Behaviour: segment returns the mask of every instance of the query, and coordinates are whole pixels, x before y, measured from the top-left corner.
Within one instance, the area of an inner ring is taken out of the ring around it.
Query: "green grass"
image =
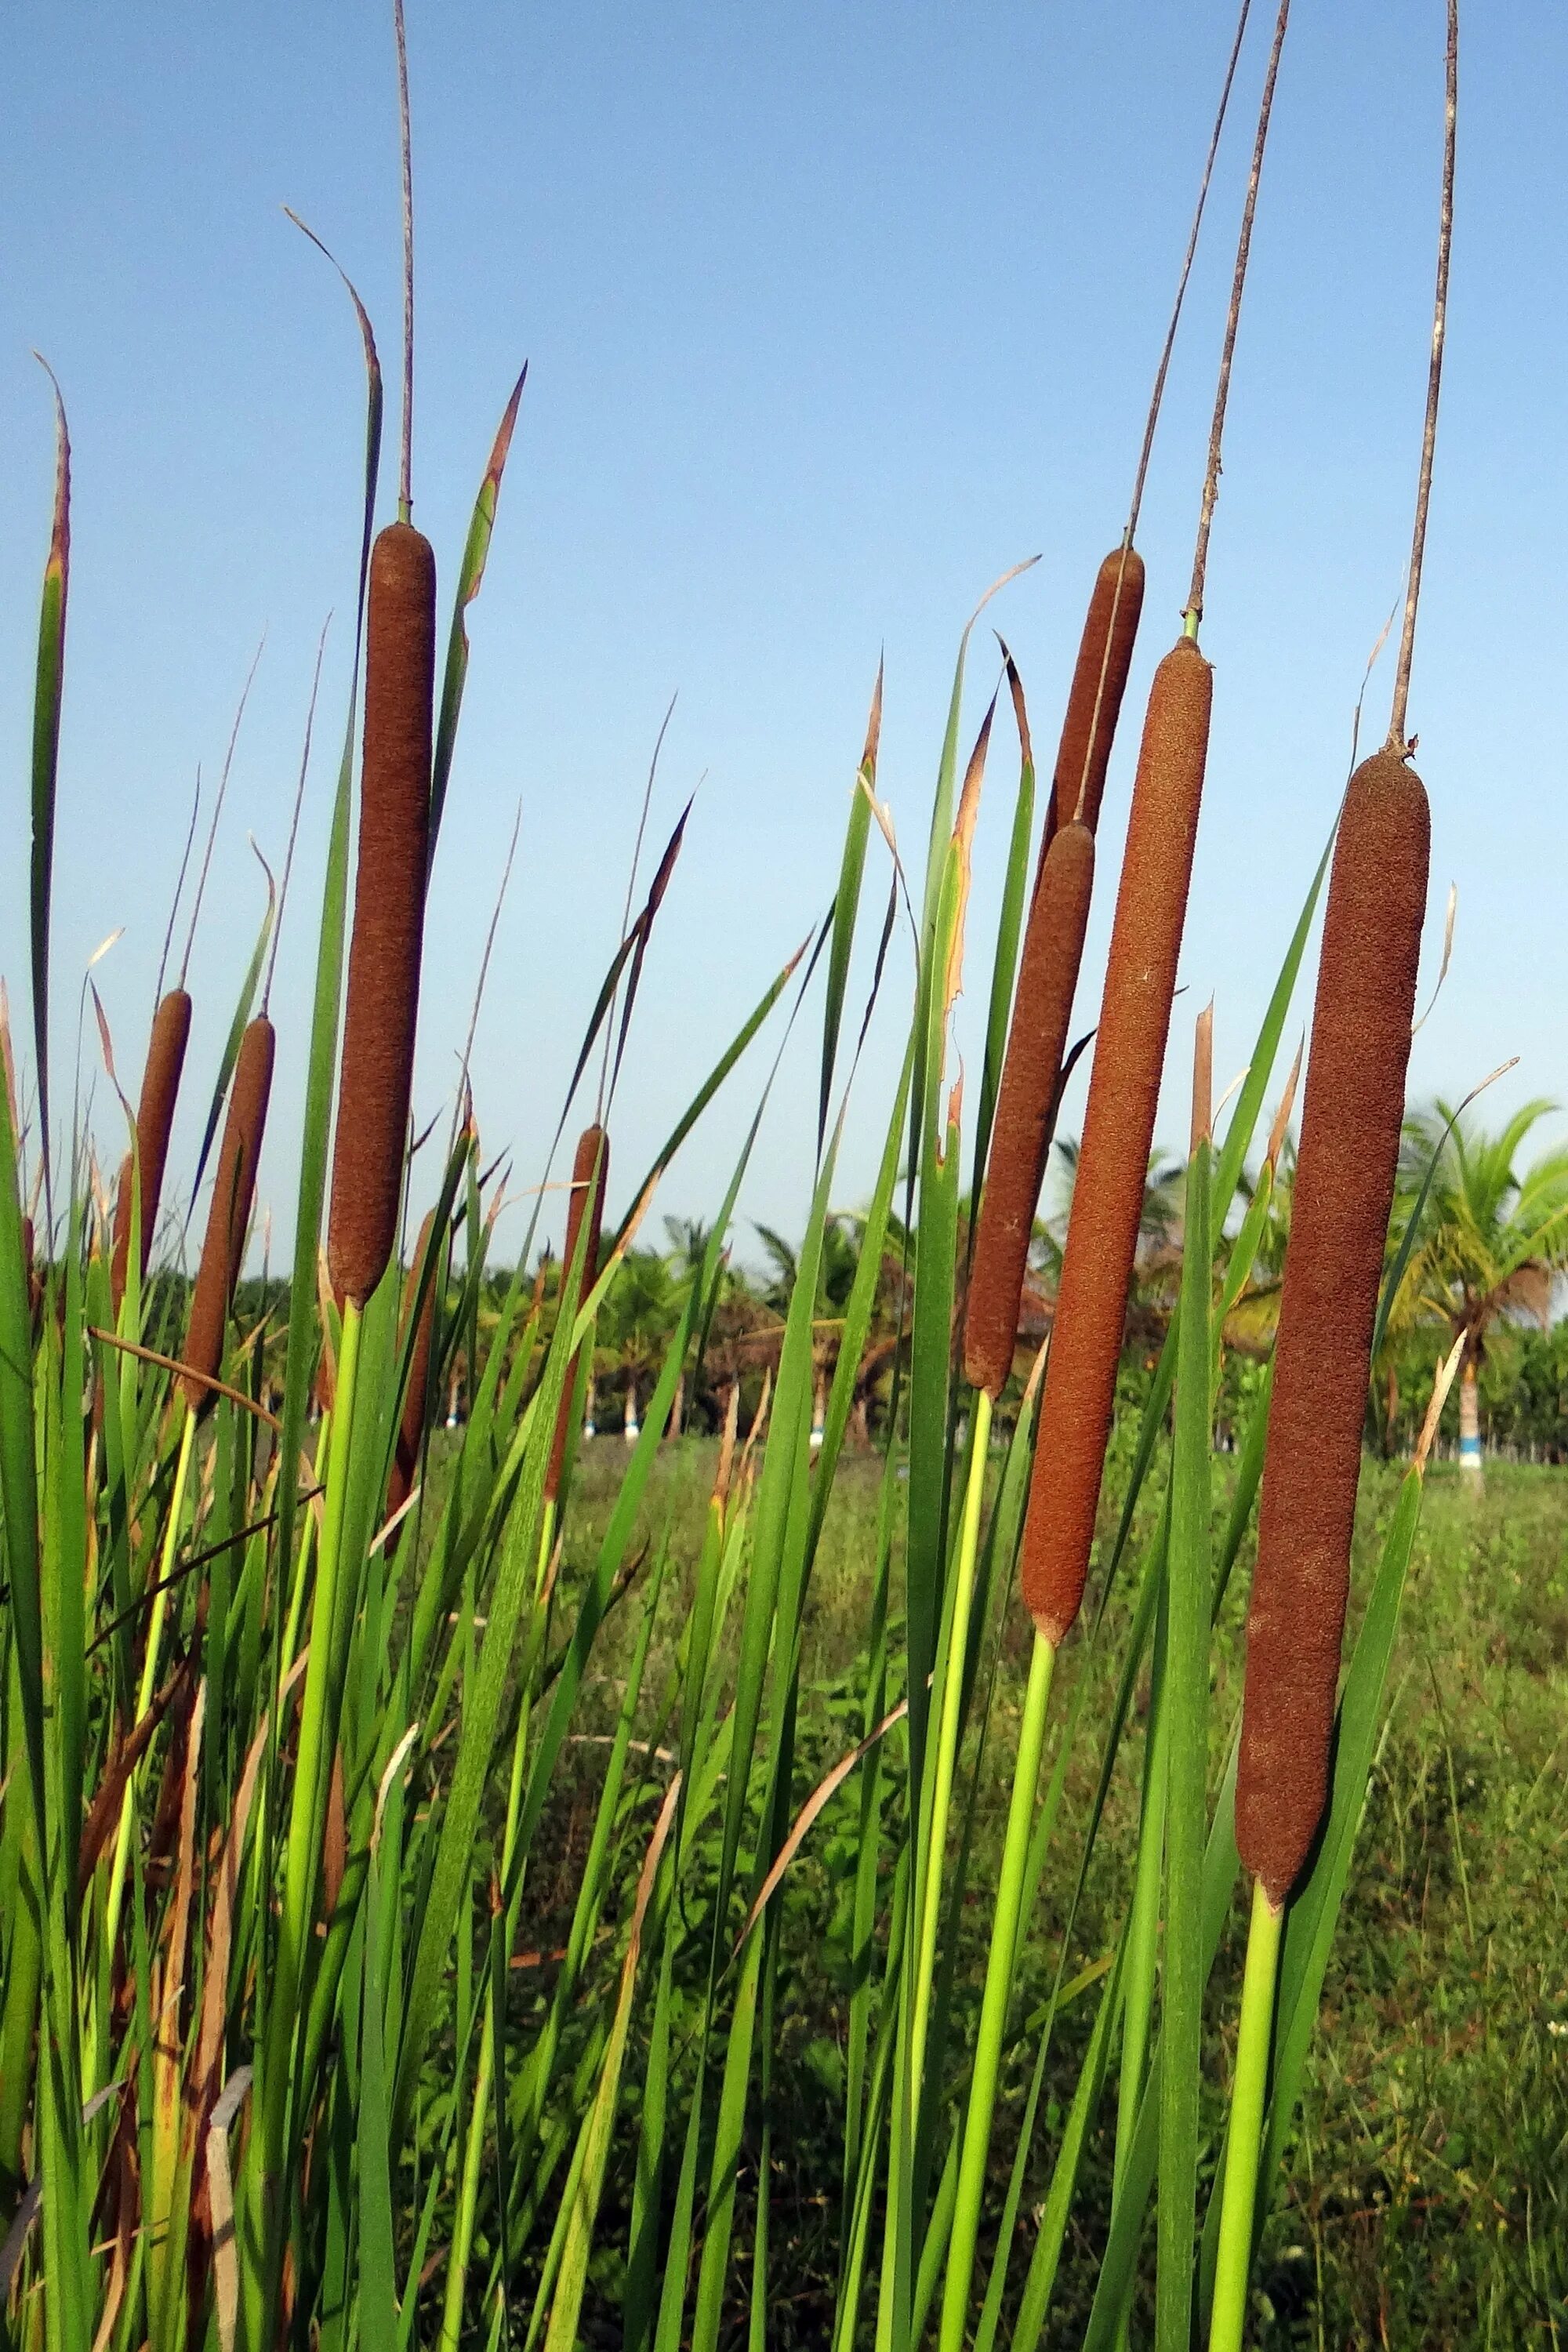
[[[1411,1570],[1382,1741],[1282,2196],[1264,2234],[1256,2310],[1259,2346],[1551,2342],[1568,2288],[1568,1944],[1541,1927],[1560,1915],[1568,1866],[1568,1472],[1501,1465],[1489,1471],[1482,1497],[1461,1492],[1458,1471],[1435,1470]],[[837,2213],[821,2189],[838,2164],[857,1804],[854,1780],[831,1801],[792,1870],[790,1942],[817,1950],[819,1969],[790,1972],[773,2063],[774,2343],[812,2345],[832,2312]],[[855,1739],[858,1661],[875,1568],[879,1463],[849,1459],[826,1515],[802,1653],[811,1722],[802,1739],[802,1784]],[[564,1928],[572,1900],[636,1624],[611,1619],[547,1822],[522,1942],[547,1949]],[[644,1501],[637,1540],[669,1545],[647,1685],[658,1689],[685,1616],[717,1446],[693,1438],[663,1449]],[[1124,1771],[1114,1783],[1068,1974],[1107,1951],[1137,1846],[1137,1781]],[[958,1972],[960,2030],[972,2031],[1008,1788],[1005,1771],[989,1769],[977,1792],[974,1859]],[[1049,2077],[1030,2196],[1041,2194],[1092,2014],[1087,2000],[1068,2017]],[[1009,1757],[1027,1670],[1030,1628],[1016,1602],[1000,1631],[993,1749]],[[1053,1871],[1021,1963],[1021,2013],[1048,1998],[1069,1882]],[[575,1540],[586,1551],[613,1505],[624,1451],[617,1437],[598,1440],[583,1458]],[[1069,2230],[1058,2305],[1067,2341],[1092,2299],[1102,2233],[1078,2222]],[[1368,1458],[1358,1516],[1354,1591],[1363,1593],[1397,1487],[1395,1472]],[[1030,2071],[1021,2051],[1005,2065],[987,2225],[994,2230]],[[1220,1722],[1239,1697],[1247,1543],[1226,1611],[1217,1651]],[[1232,2044],[1245,1908],[1239,1893],[1206,2009],[1220,2041]],[[1110,2183],[1110,2107],[1086,2152],[1085,2211],[1095,2213]],[[1089,1754],[1068,1774],[1064,1823],[1082,1822],[1094,1793]],[[1213,2074],[1204,2108],[1205,2179],[1224,2105]],[[1086,1667],[1078,1639],[1059,1661],[1064,1693]],[[605,2343],[612,2341],[613,2264],[599,2280]],[[743,2168],[740,2239],[748,2239],[756,2176]],[[1214,1503],[1217,1528],[1230,1500],[1222,1460]],[[1447,1659],[1440,1715],[1428,1661]],[[1152,1496],[1139,1519],[1151,1531],[1158,1508]]]

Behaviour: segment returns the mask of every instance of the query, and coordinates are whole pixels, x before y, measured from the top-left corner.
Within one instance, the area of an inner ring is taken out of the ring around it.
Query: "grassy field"
[[[1568,1473],[1500,1465],[1472,1497],[1454,1469],[1434,1470],[1408,1588],[1385,1730],[1326,1993],[1285,2194],[1269,2224],[1260,2271],[1267,2345],[1558,2345],[1568,2289],[1568,1956],[1559,1931],[1568,1836]],[[832,2303],[838,2210],[822,2186],[837,2179],[857,1813],[853,1775],[810,1832],[787,1884],[795,1966],[781,1987],[771,2095],[777,2342],[812,2343]],[[841,1468],[809,1605],[799,1797],[858,1732],[858,1672],[873,1580],[879,1462],[868,1456]],[[597,1737],[612,1730],[640,1601],[634,1591],[611,1621],[540,1859],[521,1940],[547,1956],[567,1918],[601,1777]],[[664,1449],[637,1541],[669,1557],[647,1692],[669,1689],[717,1448],[692,1439]],[[1069,1979],[1101,1957],[1124,1901],[1137,1841],[1136,1743],[1123,1756],[1066,1967]],[[1007,1788],[981,1758],[964,1949],[953,1976],[962,2031],[971,2031]],[[990,1635],[997,1664],[990,1725],[994,1752],[1010,1759],[1028,1652],[1028,1623],[1015,1593]],[[1053,1869],[1028,1946],[1018,2013],[1026,2018],[1050,1992],[1068,1887]],[[624,1449],[607,1438],[585,1450],[572,1549],[585,1558],[616,1493]],[[1228,1727],[1238,1702],[1249,1539],[1225,1608],[1215,1721]],[[1358,1586],[1371,1571],[1397,1486],[1393,1468],[1366,1461],[1355,1547]],[[992,2189],[1000,2202],[1036,2050],[1026,2036],[1005,2068]],[[1068,2341],[1092,2294],[1100,2247],[1075,2224],[1058,2309]],[[1244,1914],[1237,1895],[1229,1945],[1211,1991],[1211,2024],[1233,2037]],[[1086,2162],[1084,2212],[1103,2212],[1111,2159],[1110,2098]],[[1064,1824],[1088,1811],[1099,1758],[1082,1736],[1067,1769]],[[1050,2072],[1069,2096],[1092,2002],[1068,2011]],[[668,1727],[657,1699],[637,1729],[650,1746],[641,1804],[650,1815],[667,1772],[658,1752]],[[1049,2077],[1038,2136],[1043,2179],[1063,2119]],[[1111,1679],[1079,1635],[1062,1661],[1068,1683],[1086,1672]],[[1225,2083],[1207,2086],[1205,2170],[1215,2158]],[[615,2275],[601,2278],[603,2342],[614,2342]],[[1216,1481],[1216,1524],[1229,1500]],[[549,1959],[527,1981],[547,1986]]]

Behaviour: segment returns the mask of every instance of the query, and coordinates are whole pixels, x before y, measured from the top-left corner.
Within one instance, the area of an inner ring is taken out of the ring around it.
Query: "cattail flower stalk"
[[[1443,155],[1432,341],[1406,602],[1387,743],[1352,774],[1342,806],[1326,909],[1277,1339],[1247,1640],[1236,1809],[1237,1849],[1254,1884],[1217,2250],[1210,2352],[1240,2352],[1244,2336],[1278,1969],[1287,1900],[1307,1863],[1326,1804],[1372,1339],[1397,1162],[1428,875],[1429,816],[1425,788],[1409,763],[1406,711],[1434,458],[1452,235],[1458,97],[1458,0],[1448,0]]]
[[[1175,981],[1206,756],[1213,674],[1194,642],[1183,636],[1161,663],[1152,685],[1139,761],[1067,1244],[1055,1312],[1022,1550],[1023,1593],[1043,1638],[1058,1645],[1077,1618],[1089,1564]]]
[[[1359,767],[1346,793],[1327,905],[1280,1309],[1247,1637],[1247,1667],[1237,1801],[1240,1856],[1279,1909],[1304,1863],[1324,1806],[1372,1338],[1397,1161],[1427,877],[1429,824],[1425,788],[1400,752],[1387,746]]]
[[[363,1307],[390,1261],[396,1228],[410,1102],[419,984],[428,832],[435,645],[435,564],[429,543],[412,525],[397,521],[381,531],[373,552],[370,575],[360,827],[329,1225],[329,1265],[333,1284],[355,1307]]]
[[[160,1204],[169,1142],[190,1030],[193,1001],[182,986],[163,996],[153,1020],[137,1111],[134,1174],[129,1166],[122,1171],[116,1199],[111,1269],[111,1297],[117,1316],[126,1287],[132,1221],[133,1181],[140,1180],[139,1274],[144,1280]]]
[[[204,1245],[191,1297],[183,1360],[188,1369],[179,1382],[191,1412],[203,1414],[214,1401],[211,1384],[221,1366],[225,1332],[241,1265],[253,1202],[275,1056],[275,1033],[268,1018],[260,1015],[246,1027],[237,1055],[219,1154]]]

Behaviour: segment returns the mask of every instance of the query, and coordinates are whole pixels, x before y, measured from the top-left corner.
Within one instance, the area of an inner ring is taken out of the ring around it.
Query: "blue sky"
[[[684,859],[660,923],[615,1118],[616,1166],[629,1183],[764,983],[827,903],[878,654],[888,659],[881,784],[911,856],[922,843],[958,630],[984,586],[1023,556],[1044,556],[992,609],[1020,660],[1039,743],[1053,743],[1089,578],[1117,535],[1234,16],[1231,0],[1036,0],[1036,5],[617,5],[410,0],[420,299],[415,505],[448,583],[491,433],[520,363],[531,373],[492,553],[431,910],[417,1101],[434,1114],[451,1087],[502,854],[520,802],[522,833],[475,1057],[481,1134],[533,1182],[616,924],[650,746],[677,688],[652,831],[703,778]],[[192,972],[198,1012],[174,1167],[186,1171],[263,893],[245,836],[282,854],[317,633],[333,610],[317,747],[275,1001],[280,1072],[261,1191],[286,1233],[321,849],[347,683],[363,419],[356,337],[336,281],[279,210],[303,212],[362,286],[395,378],[399,307],[395,89],[387,10],[378,5],[128,10],[75,1],[7,24],[8,136],[0,151],[0,739],[12,855],[0,870],[0,960],[25,1037],[26,773],[34,629],[52,472],[45,352],[63,383],[76,448],[74,560],[56,886],[56,1059],[68,1067],[79,971],[107,932],[127,929],[99,971],[123,1076],[133,1086],[195,770],[216,771],[243,676],[267,632]],[[1184,961],[1187,1007],[1216,995],[1219,1068],[1239,1067],[1338,798],[1361,672],[1403,579],[1426,364],[1440,135],[1441,0],[1300,0],[1285,54],[1236,377],[1203,642],[1217,670],[1213,756]],[[1449,363],[1411,717],[1434,806],[1433,970],[1447,880],[1461,889],[1454,973],[1415,1050],[1412,1090],[1460,1092],[1511,1053],[1522,1058],[1492,1103],[1566,1091],[1562,575],[1566,16],[1551,0],[1489,0],[1466,30]],[[1145,679],[1178,626],[1251,120],[1273,11],[1258,0],[1139,532],[1151,583],[1135,680],[1109,795],[1081,1025],[1091,1021]],[[745,1205],[772,1224],[799,1227],[809,1176],[815,1013],[785,1060]],[[968,1006],[960,1028],[971,1067],[1016,765],[1002,729],[980,825]],[[717,1202],[763,1072],[760,1054],[671,1173],[662,1207],[697,1213]],[[908,989],[899,968],[864,1075],[839,1189],[850,1204],[869,1181]],[[1189,1023],[1179,1009],[1162,1133],[1179,1137]],[[968,731],[995,678],[992,641],[977,639]],[[1386,722],[1386,667],[1368,698],[1373,737]]]

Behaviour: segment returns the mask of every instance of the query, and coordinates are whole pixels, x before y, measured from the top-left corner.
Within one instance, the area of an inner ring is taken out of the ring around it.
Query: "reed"
[[[1212,700],[1212,670],[1193,639],[1184,635],[1161,662],[1152,683],[1139,757],[1072,1206],[1055,1312],[1021,1555],[1023,1596],[1044,1639],[1058,1646],[1078,1616],[1088,1570],[1166,1045],[1203,786]]]
[[[411,524],[398,520],[378,534],[370,562],[360,824],[328,1233],[329,1266],[333,1284],[353,1306],[363,1307],[386,1269],[395,1236],[411,1094],[418,999],[430,803],[436,614],[436,570],[430,543]]]
[[[162,1194],[168,1150],[190,1031],[193,1000],[183,986],[164,993],[154,1014],[138,1106],[134,1150],[140,1187],[140,1274],[145,1278]],[[111,1297],[116,1315],[123,1300],[128,1268],[132,1208],[132,1172],[129,1160],[121,1174],[116,1199],[111,1270]]]

